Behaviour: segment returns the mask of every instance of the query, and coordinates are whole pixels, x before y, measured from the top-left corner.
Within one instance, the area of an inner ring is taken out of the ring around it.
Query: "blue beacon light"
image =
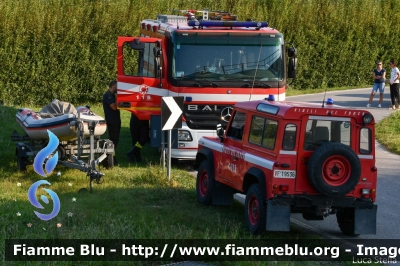
[[[186,101],[188,102],[192,102],[192,97],[186,97]]]
[[[328,98],[326,104],[329,105],[333,105],[334,102],[332,98]]]
[[[271,101],[275,101],[275,99],[274,95],[269,95],[267,99],[266,97],[266,100]]]

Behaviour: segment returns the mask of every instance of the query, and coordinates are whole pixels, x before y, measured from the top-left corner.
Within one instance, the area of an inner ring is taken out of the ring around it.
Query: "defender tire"
[[[354,232],[355,228],[354,223],[354,208],[342,208],[344,209],[339,209],[336,214],[337,222],[342,233],[348,236],[357,236],[360,234],[355,234]]]
[[[319,192],[327,196],[334,197],[339,197],[344,196],[354,189],[358,183],[361,175],[361,166],[359,158],[351,148],[341,143],[334,142],[330,142],[321,146],[313,152],[308,162],[307,171],[309,180],[313,187]]]
[[[206,205],[210,205],[212,201],[212,192],[216,181],[214,179],[214,175],[213,168],[212,170],[209,163],[207,160],[203,161],[202,162],[198,170],[196,184],[196,191],[197,197],[199,202],[204,204]]]
[[[263,196],[260,189],[259,184],[254,184],[250,186],[247,192],[245,202],[245,211],[244,211],[246,223],[251,233],[256,235],[264,233],[266,230],[266,204]]]

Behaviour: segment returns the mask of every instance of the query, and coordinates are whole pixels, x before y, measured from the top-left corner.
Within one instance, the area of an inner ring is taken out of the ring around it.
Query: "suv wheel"
[[[354,208],[342,208],[344,209],[339,209],[336,214],[338,224],[340,229],[343,234],[350,236],[357,236],[360,234],[355,234],[354,231],[355,230],[354,225]]]
[[[354,151],[349,147],[341,143],[330,142],[320,147],[314,151],[309,160],[307,171],[309,180],[315,189],[326,196],[337,197],[344,196],[354,189],[358,183],[361,175],[361,165],[358,157]]]
[[[260,234],[266,231],[266,205],[264,201],[258,184],[254,184],[250,186],[250,187],[246,195],[245,204],[245,217],[247,225],[250,231],[254,234]]]
[[[208,161],[207,160],[202,162],[200,166],[197,174],[196,189],[197,197],[199,202],[204,204],[207,205],[211,204],[212,196],[212,192],[214,185],[215,180],[214,179],[214,174],[210,166]]]

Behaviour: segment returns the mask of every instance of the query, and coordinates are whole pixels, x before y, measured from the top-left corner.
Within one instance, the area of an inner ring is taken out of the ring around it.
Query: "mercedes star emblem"
[[[224,107],[226,108],[222,109],[221,114],[221,120],[226,121],[224,122],[229,122],[233,108],[231,107]]]

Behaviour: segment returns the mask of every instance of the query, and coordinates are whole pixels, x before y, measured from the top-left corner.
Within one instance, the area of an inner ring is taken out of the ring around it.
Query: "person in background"
[[[127,155],[131,163],[132,162],[141,162],[141,150],[142,148],[148,140],[149,138],[149,120],[139,120],[139,118],[133,113],[131,113],[130,124],[130,129],[132,141],[132,146],[133,146],[131,150],[127,152]]]
[[[392,69],[391,73],[390,82],[390,88],[391,104],[392,106],[388,109],[394,109],[392,110],[399,109],[399,105],[400,101],[399,96],[399,92],[400,82],[399,84],[400,74],[399,70],[396,66],[396,62],[393,58],[390,62],[390,65]]]
[[[367,107],[371,107],[371,104],[374,97],[378,90],[379,88],[380,96],[378,107],[379,108],[381,108],[382,103],[384,96],[386,70],[383,68],[381,60],[380,62],[377,62],[377,67],[374,69],[373,74],[374,83]]]
[[[113,142],[114,146],[114,150],[116,150],[119,142],[120,131],[121,129],[121,124],[120,111],[117,107],[116,103],[117,85],[117,81],[113,80],[109,85],[109,89],[105,93],[102,100],[104,113],[108,131],[109,139]],[[114,153],[114,165],[118,164]]]

